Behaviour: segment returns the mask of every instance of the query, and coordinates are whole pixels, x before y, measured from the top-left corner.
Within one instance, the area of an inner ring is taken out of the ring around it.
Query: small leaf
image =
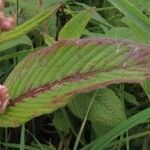
[[[69,132],[70,124],[68,120],[64,117],[64,114],[60,111],[56,111],[54,115],[53,122],[54,126],[59,130],[65,132],[67,135]]]
[[[139,106],[139,102],[135,99],[137,98],[135,97],[131,94],[127,92],[124,92],[124,96],[125,100],[131,104]]]
[[[62,29],[59,34],[59,39],[66,39],[75,38],[77,39],[78,37],[79,39],[82,34],[84,30],[84,29],[89,21],[91,17],[91,10],[85,10],[87,11],[83,11],[76,15],[67,23],[66,24]]]

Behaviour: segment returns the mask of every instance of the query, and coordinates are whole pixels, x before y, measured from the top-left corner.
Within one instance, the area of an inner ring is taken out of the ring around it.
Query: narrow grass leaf
[[[112,130],[102,138],[100,139],[98,139],[94,141],[88,145],[82,148],[81,150],[103,150],[107,145],[109,143],[120,135],[124,133],[133,127],[139,124],[144,122],[145,121],[150,118],[150,108],[149,108],[147,109],[146,109],[133,116],[120,124]]]
[[[27,45],[31,47],[32,47],[32,42],[29,37],[25,35],[25,36],[20,37],[14,40],[12,40],[8,42],[6,42],[0,45],[0,52],[10,49],[18,45]]]
[[[147,17],[134,6],[127,0],[109,0],[109,2],[110,2],[123,13],[135,24],[142,30],[145,32],[150,34],[150,19]]]
[[[23,124],[21,128],[21,132],[20,143],[20,150],[24,150],[25,148],[25,125]]]

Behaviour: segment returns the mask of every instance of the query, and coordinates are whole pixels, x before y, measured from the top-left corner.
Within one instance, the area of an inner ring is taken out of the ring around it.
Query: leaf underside
[[[59,41],[49,48],[42,49],[38,51],[28,55],[19,65],[17,65],[5,82],[5,86],[8,88],[11,99],[10,98],[10,103],[5,113],[0,114],[0,126],[11,127],[18,126],[29,120],[34,117],[44,114],[52,112],[66,105],[71,99],[71,98],[79,93],[87,92],[91,91],[95,89],[102,88],[110,84],[123,82],[134,83],[140,83],[146,80],[150,79],[150,45],[141,45],[127,41],[104,38],[99,39],[92,39],[70,40],[61,40]]]

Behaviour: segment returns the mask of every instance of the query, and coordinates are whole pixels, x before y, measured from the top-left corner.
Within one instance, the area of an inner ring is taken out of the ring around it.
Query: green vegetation
[[[150,2],[147,0],[84,0],[32,0],[28,1],[24,0],[7,0],[3,9],[7,19],[9,15],[16,14],[16,27],[7,32],[3,32],[1,25],[0,42],[0,62],[1,66],[0,70],[1,82],[4,86],[0,86],[0,150],[67,150],[149,150],[150,146]],[[0,17],[0,24],[2,23]]]

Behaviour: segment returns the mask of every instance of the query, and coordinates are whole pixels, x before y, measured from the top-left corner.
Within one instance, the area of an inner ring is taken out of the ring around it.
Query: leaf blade
[[[134,43],[126,41],[111,39],[104,38],[100,39],[92,39],[70,40],[66,40],[60,41],[55,44],[49,48],[43,49],[35,52],[26,57],[13,71],[7,79],[5,85],[9,90],[10,98],[11,96],[10,104],[7,109],[5,113],[0,115],[0,126],[17,126],[36,116],[47,113],[52,112],[64,106],[69,103],[70,99],[77,94],[87,92],[96,89],[104,87],[110,84],[123,82],[127,82],[132,83],[136,82],[140,83],[150,78],[150,64],[149,60],[150,56],[149,49],[149,45],[141,45]],[[118,53],[118,43],[120,48]]]
[[[68,22],[66,24],[61,30],[59,33],[59,39],[65,39],[76,38],[80,38],[80,37],[83,32],[85,27],[89,21],[91,17],[91,10],[85,10],[87,11],[83,11],[76,15]]]

